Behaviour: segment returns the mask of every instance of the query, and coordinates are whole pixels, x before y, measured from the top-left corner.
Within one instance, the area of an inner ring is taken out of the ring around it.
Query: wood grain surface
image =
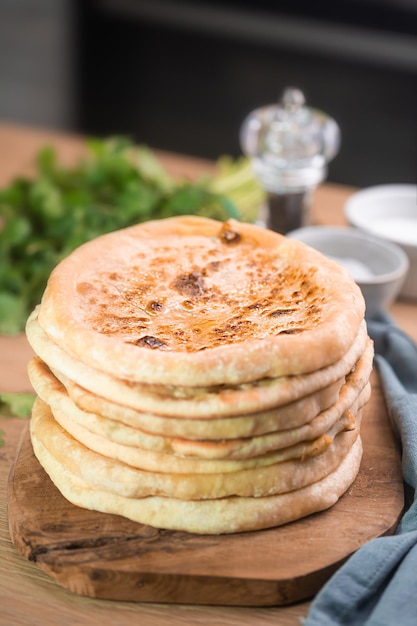
[[[11,541],[8,527],[7,490],[8,477],[23,433],[27,426],[27,421],[0,416],[0,429],[3,433],[4,444],[0,449],[0,626],[98,626],[131,626],[136,623],[145,626],[300,626],[308,611],[309,601],[281,607],[247,607],[167,604],[100,600],[71,593],[16,550]],[[69,163],[81,152],[81,139],[35,129],[0,124],[0,185],[5,184],[16,174],[31,173],[34,153],[45,143],[56,146],[59,156]],[[26,364],[32,353],[24,337],[0,337],[0,391],[27,391],[30,387],[26,371]],[[317,189],[314,198],[313,219],[316,224],[344,225],[343,204],[354,190],[340,185],[325,184]],[[400,326],[417,341],[417,302],[396,302],[389,310]],[[205,170],[211,164],[175,155],[163,155],[168,168],[177,175],[192,176]],[[373,396],[367,411],[364,425],[376,416],[387,417],[378,378],[375,373],[372,378]],[[380,511],[381,503],[375,498],[375,514]],[[375,476],[379,474],[379,468],[377,464],[372,469]],[[368,444],[378,446],[378,439]],[[355,515],[356,523],[361,520]]]
[[[309,598],[315,594],[342,562],[365,542],[394,530],[403,508],[402,478],[398,452],[386,415],[373,412],[372,407],[364,412],[362,435],[365,451],[359,475],[350,489],[332,508],[281,527],[260,531],[217,536],[201,535],[161,530],[132,522],[122,517],[86,510],[72,505],[59,493],[34,457],[28,431],[26,431],[10,475],[8,493],[9,525],[12,539],[18,550],[70,591],[93,597],[117,600],[251,606],[285,605]]]

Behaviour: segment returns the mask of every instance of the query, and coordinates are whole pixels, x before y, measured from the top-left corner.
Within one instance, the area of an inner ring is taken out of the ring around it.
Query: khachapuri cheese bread
[[[31,437],[35,455],[61,493],[76,506],[121,515],[145,525],[202,534],[218,534],[258,530],[281,525],[333,506],[355,480],[360,466],[362,451],[360,428],[363,411],[369,399],[373,351],[364,320],[365,304],[360,290],[345,268],[300,242],[258,226],[230,220],[224,223],[195,216],[183,216],[145,223],[99,237],[75,250],[53,270],[41,301],[27,320],[26,335],[36,355],[28,365],[29,377],[38,397],[31,417]]]

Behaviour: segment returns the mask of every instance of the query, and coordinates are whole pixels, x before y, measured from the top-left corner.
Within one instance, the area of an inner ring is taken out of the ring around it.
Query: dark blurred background
[[[94,135],[125,134],[151,146],[214,159],[223,154],[240,155],[239,128],[246,115],[254,108],[275,102],[287,85],[303,89],[309,105],[328,112],[341,126],[342,144],[340,153],[330,166],[329,180],[360,186],[398,182],[416,182],[417,156],[417,0],[339,0],[335,1],[269,0],[0,0],[0,119]]]

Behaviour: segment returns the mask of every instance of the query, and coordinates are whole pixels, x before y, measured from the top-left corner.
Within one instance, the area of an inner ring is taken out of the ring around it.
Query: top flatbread
[[[345,269],[300,242],[256,226],[230,221],[224,224],[205,218],[187,216],[149,222],[102,236],[80,247],[56,267],[50,277],[39,311],[39,324],[57,345],[82,362],[121,379],[150,384],[165,384],[189,386],[243,383],[262,378],[313,372],[337,361],[345,354],[357,335],[364,313],[364,301],[359,289]]]

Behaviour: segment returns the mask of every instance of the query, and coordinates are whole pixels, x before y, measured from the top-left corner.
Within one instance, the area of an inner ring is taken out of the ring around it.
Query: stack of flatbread
[[[281,525],[332,506],[349,487],[358,473],[362,452],[360,433],[361,410],[369,399],[373,349],[364,320],[364,299],[346,270],[300,242],[253,225],[230,221],[223,223],[193,215],[150,222],[102,236],[78,248],[53,270],[40,305],[34,311],[27,322],[27,336],[36,354],[29,364],[29,377],[38,396],[31,419],[31,436],[35,455],[59,490],[70,502],[81,507],[117,514],[154,527],[212,534],[254,530]]]

